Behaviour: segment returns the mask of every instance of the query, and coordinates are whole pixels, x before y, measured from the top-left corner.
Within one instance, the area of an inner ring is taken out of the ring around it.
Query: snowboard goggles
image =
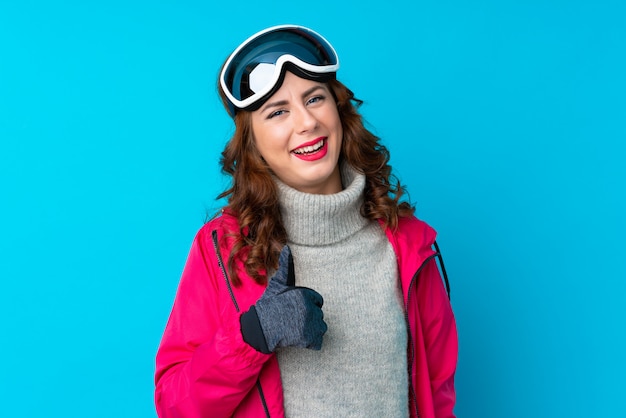
[[[282,25],[268,28],[253,35],[241,44],[227,59],[220,74],[220,85],[229,102],[229,113],[233,118],[238,110],[256,110],[274,93],[280,88],[286,69],[303,78],[318,81],[327,81],[334,78],[339,65],[337,53],[329,42],[319,34],[303,26],[289,25]]]

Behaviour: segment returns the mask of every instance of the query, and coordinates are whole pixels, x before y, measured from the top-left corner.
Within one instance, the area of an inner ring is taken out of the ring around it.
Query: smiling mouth
[[[323,148],[324,144],[325,144],[326,138],[323,138],[318,142],[312,145],[299,148],[292,151],[294,154],[303,155],[307,155],[312,154],[319,151],[319,150]]]

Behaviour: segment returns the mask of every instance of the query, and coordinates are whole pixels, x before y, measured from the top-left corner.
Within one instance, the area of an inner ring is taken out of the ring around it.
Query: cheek
[[[266,131],[266,130],[261,127],[256,127],[252,129],[252,144],[256,149],[262,156],[266,154],[267,150],[270,145],[268,138],[272,138]]]
[[[261,165],[265,166],[267,163],[265,156],[267,155],[271,155],[271,151],[268,147],[267,139],[267,135],[264,130],[260,127],[254,125],[253,122],[250,132],[250,136],[251,136],[249,144],[246,146],[250,149],[245,149],[244,152],[253,154],[255,160],[258,160]]]
[[[270,154],[278,155],[288,151],[290,135],[289,130],[282,127],[273,126],[269,128],[259,129],[254,134],[256,146],[260,153],[265,156],[271,156]]]
[[[333,107],[328,117],[331,126],[333,126],[335,131],[341,134],[342,134],[342,126],[340,117],[339,112],[336,106],[333,106]]]
[[[263,165],[270,168],[271,170],[275,170],[279,164],[281,152],[280,153],[281,148],[271,135],[260,135],[256,136],[253,136],[253,142],[250,146],[254,146],[259,157],[263,162]]]
[[[252,142],[256,147],[259,151],[263,148],[266,141],[265,138],[268,136],[266,126],[262,122],[262,120],[254,115],[251,119],[251,124],[250,128]]]
[[[269,141],[264,137],[258,137],[258,139],[254,139],[253,145],[257,151],[260,156],[266,160],[271,157],[274,153],[274,147],[271,141]]]
[[[335,130],[339,139],[339,145],[340,143],[340,146],[343,141],[343,128],[338,113],[336,116],[335,126]]]

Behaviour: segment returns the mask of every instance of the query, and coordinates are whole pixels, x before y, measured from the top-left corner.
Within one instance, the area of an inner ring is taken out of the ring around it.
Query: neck
[[[279,190],[279,200],[282,219],[290,242],[306,245],[325,245],[339,241],[348,237],[365,226],[370,221],[360,215],[360,208],[363,202],[363,195],[365,187],[365,176],[344,165],[339,176],[340,185],[342,177],[346,187],[337,193],[327,194],[317,194],[305,193],[288,186],[276,179]]]
[[[323,183],[304,188],[298,188],[297,190],[304,193],[319,195],[329,195],[341,192],[343,188],[342,185],[341,176],[339,168],[339,165],[337,165],[334,170],[327,179],[325,179]]]

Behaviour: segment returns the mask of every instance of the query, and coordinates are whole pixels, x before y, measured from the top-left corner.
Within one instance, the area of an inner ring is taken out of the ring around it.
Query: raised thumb
[[[279,265],[277,270],[271,279],[271,281],[284,286],[295,286],[295,271],[293,262],[293,258],[289,247],[286,244],[282,249],[279,258]]]

